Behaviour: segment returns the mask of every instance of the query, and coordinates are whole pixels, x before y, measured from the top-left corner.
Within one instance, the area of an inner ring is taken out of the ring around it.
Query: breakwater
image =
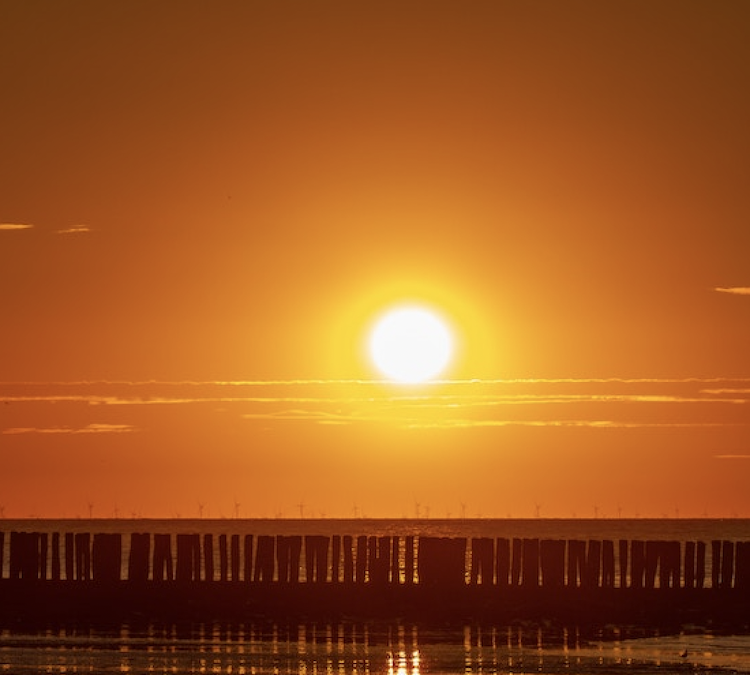
[[[687,619],[742,623],[748,620],[747,601],[750,597],[750,542],[710,541],[579,540],[388,536],[153,534],[0,532],[0,595],[5,613],[53,616],[145,613],[177,618],[207,613],[214,617],[275,614],[293,615],[432,616],[593,620]]]

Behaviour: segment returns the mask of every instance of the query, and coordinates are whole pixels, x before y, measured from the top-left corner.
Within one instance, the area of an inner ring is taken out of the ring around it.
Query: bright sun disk
[[[453,347],[451,334],[446,324],[433,312],[420,307],[403,307],[389,311],[377,322],[370,336],[369,347],[370,356],[378,369],[389,378],[405,383],[415,383],[424,382],[437,376],[447,365],[452,355]]]

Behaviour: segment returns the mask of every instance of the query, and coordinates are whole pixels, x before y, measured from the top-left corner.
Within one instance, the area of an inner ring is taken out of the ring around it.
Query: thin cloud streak
[[[77,428],[65,427],[16,427],[3,430],[2,433],[6,435],[33,434],[100,434],[123,433],[130,433],[136,430],[132,425],[124,424],[114,424],[92,423],[82,427]]]
[[[11,231],[31,229],[35,226],[31,224],[11,223],[0,223],[0,231]]]
[[[73,227],[57,230],[56,229],[56,234],[62,235],[71,234],[89,233],[93,230],[85,225],[78,225]]]
[[[750,295],[750,287],[716,287],[714,290],[718,292],[739,295]]]

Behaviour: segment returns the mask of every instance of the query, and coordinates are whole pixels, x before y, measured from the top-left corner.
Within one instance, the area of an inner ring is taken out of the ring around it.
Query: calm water
[[[253,673],[257,675],[424,675],[431,673],[608,673],[618,671],[636,673],[704,671],[750,673],[750,636],[714,635],[705,631],[690,631],[677,635],[637,635],[606,626],[600,636],[579,636],[574,626],[564,630],[533,627],[471,626],[435,626],[397,623],[285,624],[240,624],[154,625],[145,618],[141,624],[91,628],[87,626],[5,627],[0,631],[0,671],[16,673]],[[132,520],[3,521],[0,529],[48,532],[171,532],[279,534],[363,534],[530,537],[697,540],[750,540],[750,520],[345,520],[222,520]]]

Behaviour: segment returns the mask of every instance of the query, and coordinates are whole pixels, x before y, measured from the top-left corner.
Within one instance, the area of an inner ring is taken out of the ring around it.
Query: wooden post
[[[567,584],[569,587],[576,588],[583,584],[586,556],[586,542],[579,540],[571,540],[567,542],[568,547]]]
[[[341,568],[341,535],[334,535],[332,539],[331,574],[331,579],[332,583],[339,583],[341,580],[340,576]]]
[[[328,565],[328,550],[330,541],[328,537],[315,535],[308,535],[304,537],[306,573],[306,578],[307,582],[325,583],[327,579]]]
[[[278,578],[279,582],[288,583],[299,583],[300,562],[302,547],[302,536],[286,536],[280,535],[276,537]]]
[[[355,569],[354,562],[353,539],[351,535],[345,535],[343,538],[343,582],[347,584],[354,583],[354,573]]]
[[[174,577],[173,566],[173,561],[171,549],[171,534],[154,534],[153,565],[153,581],[172,581]]]
[[[495,579],[497,585],[504,588],[508,586],[509,581],[510,563],[510,540],[506,538],[497,538],[496,545],[495,564],[496,562]]]
[[[274,578],[275,556],[275,537],[268,535],[262,535],[258,537],[258,542],[254,575],[254,581],[272,582]]]
[[[734,587],[734,542],[730,541],[722,541],[722,551],[721,574],[720,587],[728,589]]]
[[[367,536],[359,536],[357,539],[357,546],[355,568],[355,581],[359,584],[365,584],[367,577],[367,565],[368,561],[367,552]]]
[[[631,544],[631,562],[630,588],[643,588],[645,584],[646,566],[645,542],[640,540],[634,540]]]
[[[742,591],[747,591],[750,587],[750,542],[744,541],[736,543],[735,570],[735,589]]]
[[[494,543],[492,538],[473,538],[471,541],[471,553],[470,584],[475,585],[480,583],[483,585],[490,585],[493,583],[494,563]]]
[[[65,533],[65,572],[66,580],[70,581],[75,579],[75,558],[74,533]]]
[[[390,581],[393,584],[400,584],[400,552],[401,538],[393,535],[391,543]]]
[[[414,536],[408,536],[405,538],[404,559],[404,583],[411,586],[414,582],[415,565],[414,550],[415,539]]]
[[[645,551],[645,578],[644,587],[648,589],[653,589],[656,585],[656,577],[658,569],[661,547],[661,542],[650,540],[646,542]]]
[[[523,539],[522,584],[525,587],[538,587],[540,566],[539,557],[539,539]]]
[[[227,534],[219,534],[219,573],[220,581],[227,581],[228,573],[228,562],[227,539]]]
[[[179,581],[199,581],[201,577],[200,534],[179,533],[177,539],[176,579]]]
[[[150,534],[146,533],[132,533],[131,538],[128,577],[129,581],[142,582],[147,580],[149,576],[150,544]]]
[[[704,588],[705,578],[706,543],[702,541],[698,541],[696,548],[696,587],[700,589]]]
[[[93,537],[92,563],[93,579],[96,581],[104,581],[109,582],[120,581],[121,577],[121,570],[122,548],[121,535],[116,533],[96,533]]]
[[[3,574],[5,557],[4,553],[5,535],[4,531],[0,531],[0,579],[3,579]]]
[[[521,571],[523,555],[522,551],[523,547],[523,540],[519,538],[513,538],[512,543],[511,572],[511,585],[516,586],[520,585],[521,579]]]
[[[248,534],[244,536],[244,580],[249,583],[252,580],[253,546],[253,535]]]
[[[75,533],[75,540],[76,580],[91,580],[91,537],[89,533]]]
[[[696,574],[696,549],[694,541],[688,541],[685,546],[684,559],[684,588],[695,588]]]
[[[619,540],[619,588],[626,588],[628,585],[628,546],[629,542],[626,540]]]
[[[60,550],[60,536],[59,532],[55,532],[52,534],[51,547],[51,578],[55,581],[59,581],[61,577]]]
[[[711,544],[712,552],[712,565],[711,570],[712,588],[720,588],[721,570],[722,567],[721,562],[721,541],[716,540],[712,540]]]
[[[381,537],[373,537],[368,538],[368,553],[369,583],[374,584],[384,584],[388,583],[390,570],[391,556],[391,552],[390,547],[391,541],[390,537],[385,536]]]
[[[38,578],[43,580],[47,579],[48,555],[48,533],[39,533],[39,563]]]
[[[583,579],[583,586],[590,588],[599,588],[601,583],[602,542],[598,540],[590,540],[587,545],[587,551]]]
[[[613,588],[615,585],[615,565],[614,542],[610,540],[604,540],[602,543],[602,565],[601,588]]]
[[[213,534],[205,533],[203,539],[203,551],[204,573],[204,579],[207,581],[214,581],[214,572],[215,568],[214,557]]]
[[[542,540],[540,543],[540,554],[542,581],[542,586],[546,588],[557,588],[564,585],[564,577],[566,544],[566,540]]]
[[[230,541],[230,563],[231,579],[236,582],[240,580],[240,538],[238,534],[232,534]]]
[[[660,587],[665,588],[678,588],[680,585],[680,569],[681,551],[680,542],[675,541],[660,542]]]

